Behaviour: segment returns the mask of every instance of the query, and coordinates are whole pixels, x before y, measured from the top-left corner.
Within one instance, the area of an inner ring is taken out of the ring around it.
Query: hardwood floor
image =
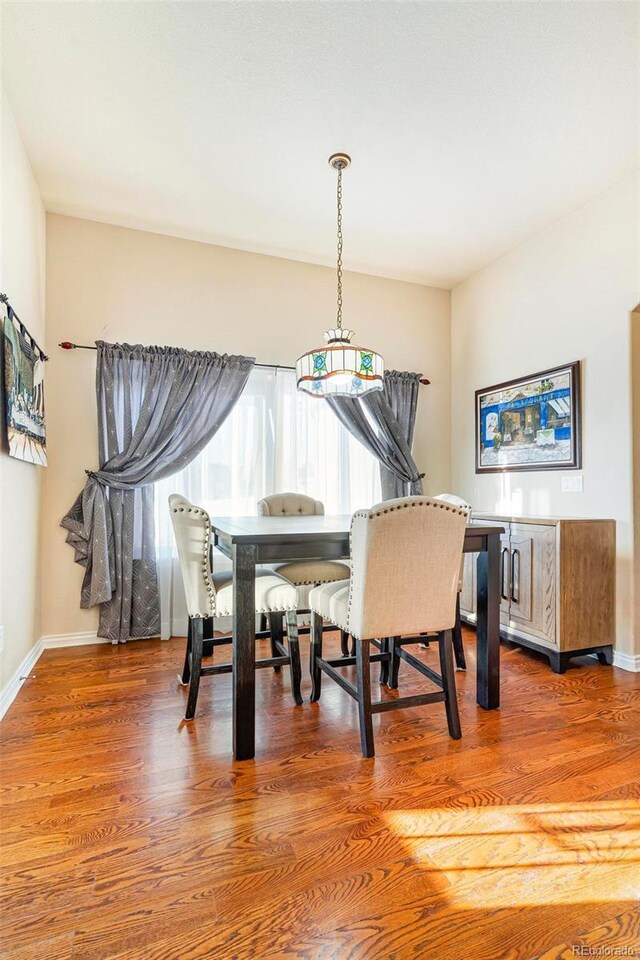
[[[311,705],[305,667],[304,707],[292,705],[287,671],[257,673],[257,760],[235,764],[230,757],[230,677],[204,678],[195,722],[181,723],[186,691],[176,684],[185,641],[140,641],[117,649],[107,645],[45,652],[2,724],[2,871],[1,960],[237,960],[287,958],[310,960],[561,960],[615,948],[640,957],[640,676],[584,660],[572,664],[564,676],[553,675],[543,657],[503,644],[502,711],[488,713],[475,706],[475,637],[465,630],[468,672],[457,674],[464,739],[450,740],[442,705],[374,716],[377,758],[365,761],[360,754],[356,704],[325,678],[321,702]],[[426,689],[424,680],[401,665],[400,694]],[[423,654],[428,662],[438,657],[434,645]]]

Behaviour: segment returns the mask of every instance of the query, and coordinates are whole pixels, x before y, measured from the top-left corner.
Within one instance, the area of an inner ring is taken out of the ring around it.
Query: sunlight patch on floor
[[[566,804],[507,805],[463,809],[445,808],[392,811],[384,815],[387,824],[402,840],[411,856],[425,869],[439,872],[449,883],[448,897],[460,907],[496,907],[588,902],[640,901],[640,802],[624,800]]]

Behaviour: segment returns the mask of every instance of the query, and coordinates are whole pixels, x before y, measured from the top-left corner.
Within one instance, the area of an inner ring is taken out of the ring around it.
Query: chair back
[[[317,516],[324,515],[324,506],[322,502],[302,494],[286,492],[268,496],[260,500],[257,505],[258,516]]]
[[[462,498],[456,495],[445,493],[434,496],[434,499],[449,503],[453,505],[471,511],[471,505]]]
[[[169,496],[169,504],[180,564],[188,613],[189,617],[211,617],[215,615],[216,592],[210,565],[210,545],[211,539],[209,515],[205,510],[192,504],[185,498],[177,494]]]
[[[434,499],[445,502],[469,511],[468,516],[468,523],[471,518],[471,513],[472,507],[462,498],[456,495],[444,493],[434,496]],[[459,592],[461,592],[463,588],[464,570],[464,558],[463,556],[461,563],[458,587]]]
[[[350,632],[360,640],[450,630],[455,622],[459,574],[465,533],[469,510],[442,501],[421,496],[415,496],[379,503],[369,510],[356,512],[352,518],[351,531],[352,574],[349,593],[348,624]]]

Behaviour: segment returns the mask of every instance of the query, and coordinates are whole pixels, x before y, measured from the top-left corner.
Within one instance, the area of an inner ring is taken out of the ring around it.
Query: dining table
[[[349,557],[351,515],[267,517],[250,516],[218,517],[211,520],[212,540],[216,548],[231,560],[233,569],[233,603],[232,614],[233,754],[236,760],[246,760],[255,757],[255,578],[257,565],[291,560],[318,559],[341,560]],[[490,711],[500,706],[500,536],[504,532],[502,526],[472,521],[466,528],[463,552],[477,554],[477,674],[476,697],[478,705]]]

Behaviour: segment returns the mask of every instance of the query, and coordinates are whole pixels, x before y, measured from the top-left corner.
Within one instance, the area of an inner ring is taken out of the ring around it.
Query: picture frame
[[[38,466],[47,466],[46,432],[44,398],[44,376],[47,357],[12,308],[5,294],[0,294],[0,330],[2,338],[1,391],[3,403],[4,439],[9,456]]]
[[[475,420],[476,474],[503,472],[581,469],[582,463],[581,432],[581,365],[579,360],[570,363],[487,387],[475,392]]]

